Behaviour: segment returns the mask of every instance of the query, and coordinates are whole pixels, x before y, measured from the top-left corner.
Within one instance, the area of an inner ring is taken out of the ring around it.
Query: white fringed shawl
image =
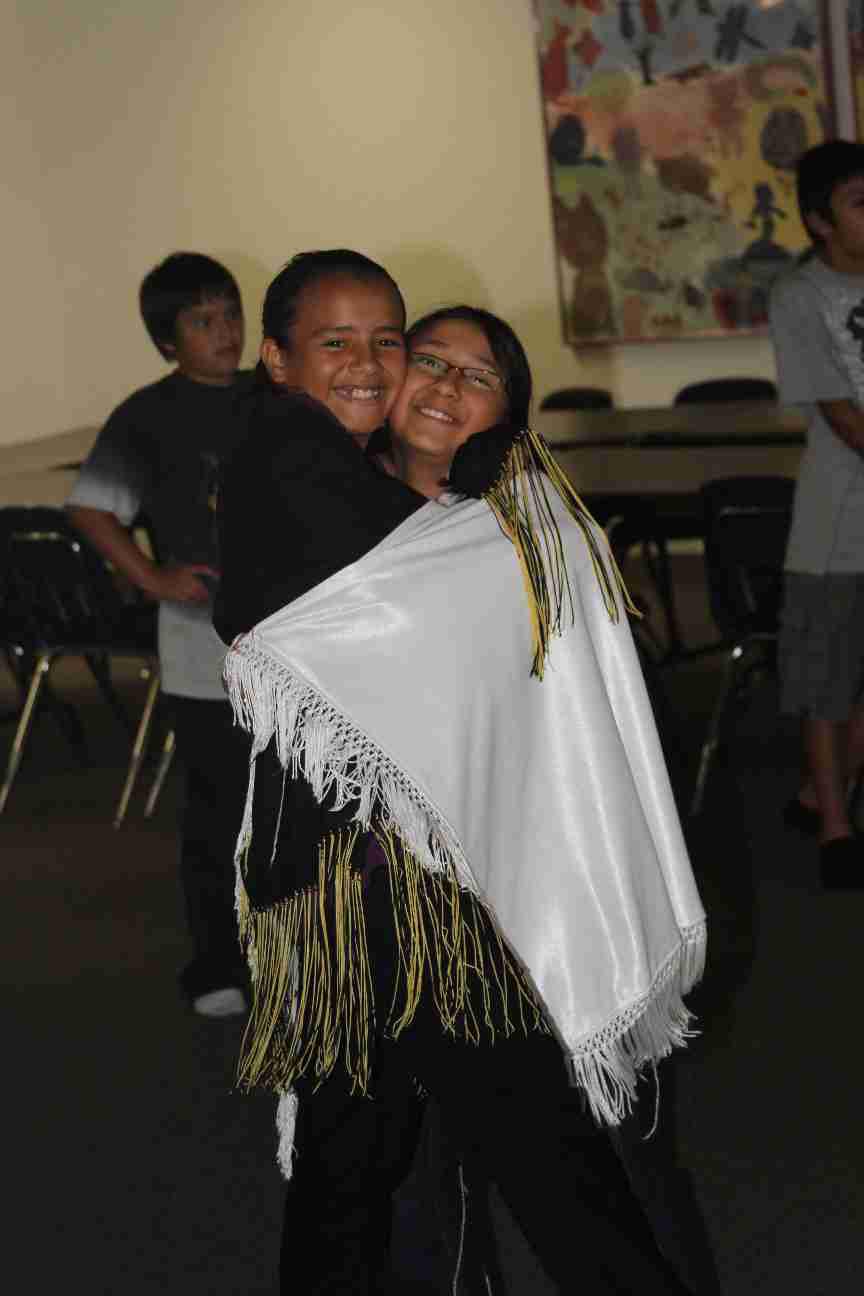
[[[281,762],[301,770],[320,798],[335,784],[344,799],[360,796],[359,820],[367,826],[374,807],[427,870],[445,870],[482,898],[538,993],[597,1119],[615,1124],[627,1111],[638,1071],[685,1041],[690,1017],[681,997],[702,975],[705,944],[704,914],[691,871],[652,715],[626,617],[614,624],[606,610],[582,532],[555,496],[553,509],[564,544],[576,617],[551,644],[544,680],[530,678],[532,642],[523,584],[513,549],[483,501],[429,502],[369,554],[264,621],[236,642],[226,658],[226,680],[237,718],[253,735],[253,752],[261,752],[275,735]]]

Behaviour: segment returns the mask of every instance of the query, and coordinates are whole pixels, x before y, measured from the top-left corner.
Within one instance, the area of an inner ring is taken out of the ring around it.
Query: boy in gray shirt
[[[864,391],[864,146],[834,139],[808,150],[798,162],[797,181],[799,209],[814,246],[810,255],[775,283],[770,305],[770,322],[782,402],[804,406],[808,419],[808,444],[801,463],[786,559],[785,594],[779,652],[783,710],[802,714],[807,775],[797,797],[785,809],[786,824],[819,837],[821,879],[827,888],[864,886],[864,848],[849,819],[848,791],[864,764]]]
[[[196,1011],[210,1017],[245,1011],[245,973],[235,920],[233,851],[239,829],[248,774],[249,740],[236,727],[220,681],[224,646],[211,625],[213,587],[218,578],[215,511],[218,465],[244,431],[242,397],[250,378],[237,372],[245,334],[238,286],[226,267],[198,253],[175,253],[152,270],[141,284],[140,303],[145,326],[161,355],[176,366],[169,375],[133,393],[110,414],[66,504],[72,522],[134,585],[159,603],[159,651],[163,691],[186,775],[186,793],[181,832],[180,871],[193,957],[181,976],[181,988]],[[132,539],[128,528],[141,510],[146,515],[157,552],[153,560]]]

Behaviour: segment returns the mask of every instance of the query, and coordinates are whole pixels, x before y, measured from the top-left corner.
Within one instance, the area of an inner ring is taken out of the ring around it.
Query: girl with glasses
[[[532,382],[523,349],[507,324],[465,306],[427,316],[401,338],[399,297],[386,275],[328,262],[287,299],[276,280],[265,303],[262,359],[272,385],[255,405],[248,439],[226,470],[222,493],[222,582],[217,627],[230,642],[225,676],[237,717],[253,736],[252,778],[238,846],[238,905],[255,997],[240,1065],[241,1083],[269,1085],[280,1094],[281,1160],[291,1178],[283,1255],[285,1290],[302,1272],[305,1291],[369,1293],[383,1289],[391,1192],[414,1149],[417,1086],[437,1099],[447,1131],[460,1153],[495,1183],[548,1272],[563,1290],[681,1292],[686,1290],[659,1252],[604,1130],[626,1114],[638,1073],[685,1039],[689,1017],[681,997],[702,971],[704,923],[627,624],[625,596],[604,544],[543,445],[527,428]],[[390,475],[379,472],[363,450],[385,415],[391,430]]]

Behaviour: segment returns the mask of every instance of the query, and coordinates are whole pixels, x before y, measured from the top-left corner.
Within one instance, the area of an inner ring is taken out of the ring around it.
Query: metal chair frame
[[[744,477],[714,480],[701,488],[705,510],[706,570],[712,614],[723,637],[722,648],[727,654],[722,683],[702,746],[690,807],[691,816],[697,815],[702,807],[708,776],[720,742],[722,726],[731,702],[758,669],[775,670],[784,555],[791,516],[794,480],[784,477]]]
[[[172,763],[176,745],[174,730],[169,730],[165,738],[156,771],[144,808],[144,818],[150,818],[153,813],[165,779]]]
[[[664,534],[655,510],[648,499],[637,497],[623,497],[619,507],[620,511],[615,511],[615,503],[611,504],[612,511],[603,524],[617,562],[623,570],[631,550],[638,548],[652,585],[658,597],[664,618],[667,648],[661,644],[644,608],[640,626],[652,645],[652,654],[658,664],[671,659],[678,654],[680,646],[680,634],[675,614],[671,569]]]
[[[654,500],[656,515],[655,529],[656,569],[658,576],[655,583],[662,599],[668,635],[667,664],[690,659],[715,651],[719,645],[713,642],[689,648],[685,645],[679,621],[668,550],[669,542],[675,540],[691,540],[704,541],[703,510],[699,505],[678,497],[668,502],[659,497]],[[674,396],[674,405],[723,403],[741,401],[777,401],[777,387],[771,380],[751,377],[726,377],[686,384]]]
[[[5,810],[41,697],[50,692],[49,676],[54,663],[63,656],[77,655],[86,661],[110,707],[125,728],[129,729],[129,719],[110,678],[111,657],[140,658],[149,684],[146,701],[135,734],[130,761],[114,820],[115,827],[122,823],[143,760],[160,682],[155,636],[132,619],[142,608],[124,606],[110,573],[99,556],[74,533],[62,510],[3,509],[2,530],[5,540],[2,567],[7,620],[3,626],[4,648],[21,666],[19,683],[27,676],[24,699],[0,787],[0,814]],[[36,527],[27,526],[31,516],[40,524]]]

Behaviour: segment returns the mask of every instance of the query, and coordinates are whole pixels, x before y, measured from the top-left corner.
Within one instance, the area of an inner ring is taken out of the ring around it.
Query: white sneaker
[[[192,1006],[194,1011],[200,1015],[213,1018],[221,1018],[245,1014],[247,1010],[246,1000],[242,990],[236,987],[225,987],[205,993],[194,998]]]

